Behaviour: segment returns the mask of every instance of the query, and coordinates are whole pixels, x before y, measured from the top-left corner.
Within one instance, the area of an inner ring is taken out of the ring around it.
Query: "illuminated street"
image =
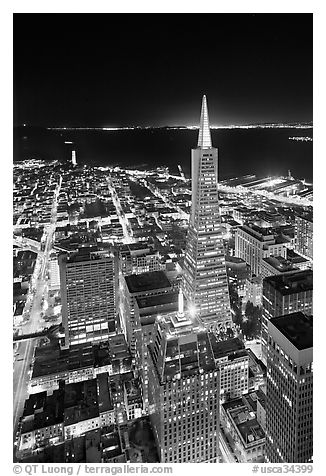
[[[132,234],[132,230],[129,223],[127,218],[126,218],[121,206],[119,198],[113,185],[109,178],[107,180],[113,203],[116,209],[117,214],[121,225],[123,230],[124,238],[124,242],[125,244],[129,243],[133,243],[136,241],[133,237]]]
[[[47,269],[49,257],[51,251],[56,222],[57,200],[61,184],[61,176],[60,181],[57,187],[54,197],[51,216],[51,224],[47,227],[44,251],[41,255],[41,264],[36,281],[35,286],[36,291],[32,301],[32,305],[29,318],[22,328],[20,334],[30,334],[44,329],[44,321],[41,320],[42,304],[47,283]],[[28,396],[27,388],[30,377],[30,373],[31,369],[34,350],[38,340],[34,338],[16,344],[16,354],[14,358],[13,381],[13,386],[14,392],[13,397],[13,430],[15,435],[17,431],[18,422],[23,410],[25,400]]]

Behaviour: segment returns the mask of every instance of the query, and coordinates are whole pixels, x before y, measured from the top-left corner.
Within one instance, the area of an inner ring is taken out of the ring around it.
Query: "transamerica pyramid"
[[[207,105],[206,96],[203,96],[197,149],[192,149],[192,203],[187,237],[186,250],[183,270],[182,289],[188,302],[189,309],[198,315],[206,327],[218,332],[232,326],[232,321],[225,261],[225,257],[219,208],[218,189],[218,149],[212,146]]]

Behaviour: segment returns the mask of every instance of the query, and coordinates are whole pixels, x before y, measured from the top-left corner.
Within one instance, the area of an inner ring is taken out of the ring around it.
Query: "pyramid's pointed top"
[[[202,106],[201,111],[200,126],[198,140],[198,147],[201,148],[210,148],[212,147],[210,130],[208,112],[206,97],[205,94],[202,99]]]

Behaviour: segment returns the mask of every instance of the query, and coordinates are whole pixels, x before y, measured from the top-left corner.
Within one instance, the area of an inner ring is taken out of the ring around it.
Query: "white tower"
[[[76,151],[74,150],[72,150],[72,164],[75,168],[77,166],[76,153]]]

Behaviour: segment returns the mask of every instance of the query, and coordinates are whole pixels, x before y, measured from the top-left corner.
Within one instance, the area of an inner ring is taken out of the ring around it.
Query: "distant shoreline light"
[[[197,130],[200,128],[196,125],[190,125],[186,126],[136,126],[114,127],[47,127],[46,130],[69,130],[67,131],[76,130],[104,131],[137,130],[146,130],[150,129],[159,130],[163,129],[168,130]],[[259,124],[237,125],[211,125],[210,128],[213,129],[281,129],[313,129],[313,124],[294,124],[272,123],[270,124]]]
[[[306,136],[302,137],[304,136],[296,136],[292,137],[289,137],[289,140],[305,142],[311,142],[314,140],[310,137]]]

